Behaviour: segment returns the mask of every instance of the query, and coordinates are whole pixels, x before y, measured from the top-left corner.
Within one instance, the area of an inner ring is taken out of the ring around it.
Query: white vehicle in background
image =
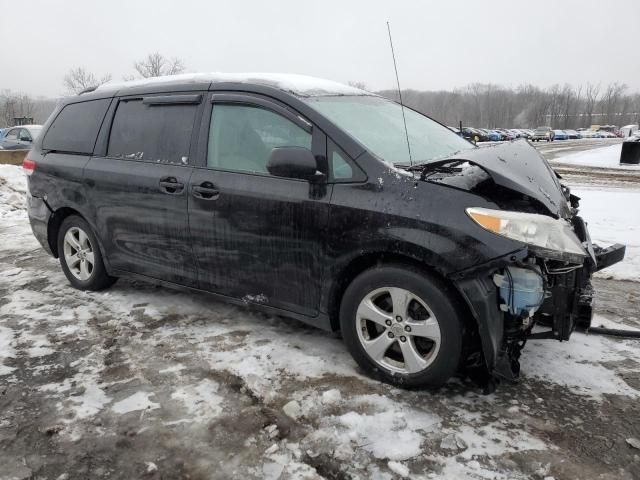
[[[597,132],[595,132],[592,130],[587,129],[579,132],[583,139],[584,138],[596,138],[598,137]]]
[[[639,132],[640,130],[639,125],[635,124],[630,124],[632,125],[627,125],[620,128],[620,132],[621,132],[623,138],[625,138],[633,136]]]

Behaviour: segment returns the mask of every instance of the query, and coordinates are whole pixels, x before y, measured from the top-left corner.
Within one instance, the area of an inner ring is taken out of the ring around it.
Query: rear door
[[[121,98],[111,106],[115,110],[110,123],[106,122],[101,133],[102,141],[85,170],[84,180],[89,201],[94,210],[95,222],[111,267],[118,270],[134,273],[187,286],[197,286],[197,271],[188,236],[187,191],[193,169],[191,165],[191,145],[195,138],[194,129],[200,110],[202,94],[166,94]]]
[[[271,176],[266,167],[272,147],[297,146],[311,149],[326,171],[326,136],[309,123],[283,105],[269,99],[247,94],[213,94],[204,113],[200,138],[201,166],[195,168],[190,184],[189,208],[190,228],[194,253],[197,258],[201,288],[242,299],[249,303],[260,303],[312,316],[317,314],[322,274],[324,245],[332,185],[326,184],[312,184],[307,181]]]

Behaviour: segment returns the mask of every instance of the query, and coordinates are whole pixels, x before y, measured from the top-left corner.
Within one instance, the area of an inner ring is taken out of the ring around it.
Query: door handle
[[[219,196],[219,190],[213,186],[210,182],[203,182],[202,184],[193,186],[192,189],[192,195],[196,198],[204,200],[217,200]]]
[[[165,177],[160,179],[159,183],[160,189],[163,193],[174,195],[178,195],[182,193],[184,189],[184,184],[177,181],[176,177]]]

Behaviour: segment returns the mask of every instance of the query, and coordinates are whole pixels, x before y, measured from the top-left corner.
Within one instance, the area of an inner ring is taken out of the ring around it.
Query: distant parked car
[[[0,142],[0,149],[9,150],[31,149],[34,141],[37,137],[42,127],[41,125],[24,125],[24,126],[9,128],[1,139]]]
[[[554,138],[554,140],[566,140],[569,138],[565,131],[563,130],[553,130]]]
[[[549,127],[537,127],[535,130],[531,140],[535,142],[535,141],[539,141],[544,140],[549,142],[554,140],[554,131]]]
[[[503,135],[498,131],[494,130],[490,130],[486,133],[488,133],[489,139],[491,141],[502,141],[503,139]]]
[[[534,132],[534,130],[530,129],[521,129],[519,130],[523,133],[523,137],[527,138],[528,139],[532,139]]]
[[[508,131],[515,135],[516,138],[522,138],[523,135],[521,131],[517,129],[508,129]]]
[[[599,131],[598,133],[600,138],[618,138],[614,133],[607,131]]]
[[[516,139],[516,135],[510,131],[509,130],[500,128],[495,130],[499,132],[503,135],[503,140],[512,140]]]
[[[485,133],[478,129],[470,127],[463,127],[462,132],[462,136],[466,139],[475,142],[481,142],[490,140]]]
[[[567,130],[563,131],[565,132],[569,140],[570,139],[578,139],[582,138],[581,134],[575,130]]]

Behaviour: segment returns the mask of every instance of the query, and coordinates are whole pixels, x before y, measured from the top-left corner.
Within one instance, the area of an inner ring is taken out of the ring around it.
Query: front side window
[[[304,98],[306,102],[359,142],[373,154],[390,165],[408,165],[410,161],[401,105],[381,97],[360,95],[362,96],[321,96]],[[475,147],[444,126],[413,110],[406,108],[404,110],[413,163],[422,163],[451,155],[456,152]]]
[[[236,104],[214,104],[212,112],[208,144],[207,165],[213,168],[260,173],[268,173],[267,165],[272,149],[276,147],[289,147],[296,146],[311,149],[311,134],[284,117],[272,111],[261,107]]]
[[[112,125],[107,154],[111,157],[154,162],[187,164],[194,121],[198,105],[194,104],[144,104],[141,99],[120,101]]]
[[[19,136],[19,140],[27,142],[31,142],[32,140],[32,138],[28,130],[24,129],[21,129],[20,132]]]

